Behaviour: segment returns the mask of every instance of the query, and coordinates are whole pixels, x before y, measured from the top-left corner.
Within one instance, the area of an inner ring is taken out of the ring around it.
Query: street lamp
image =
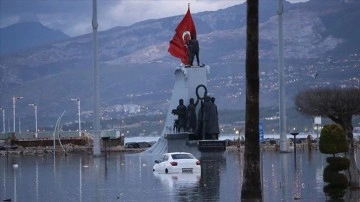
[[[3,128],[3,133],[5,133],[5,108],[3,107],[0,108],[2,112]]]
[[[38,131],[37,116],[37,105],[35,102],[34,104],[30,104],[28,105],[34,107],[35,113],[35,138],[39,137],[38,136]]]
[[[296,135],[300,134],[297,132],[291,132],[293,133],[289,133],[294,136],[294,155],[295,169],[296,167]]]
[[[15,113],[16,109],[16,100],[19,100],[23,98],[23,97],[14,96],[13,98],[12,96],[13,108],[13,131],[15,134],[16,130],[16,115],[15,117],[16,111]]]
[[[81,121],[80,106],[80,99],[78,98],[74,99],[69,99],[72,101],[76,101],[77,102],[78,110],[78,122],[79,126],[78,127],[79,133],[79,137],[81,137]]]
[[[321,116],[315,116],[314,119],[314,123],[317,127],[316,132],[316,136],[317,134],[316,141],[318,147],[318,142],[319,136],[318,138],[319,134],[319,125],[321,125]]]

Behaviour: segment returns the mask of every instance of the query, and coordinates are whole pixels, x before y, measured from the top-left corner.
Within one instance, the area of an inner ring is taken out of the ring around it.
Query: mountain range
[[[293,107],[293,98],[299,90],[316,86],[334,86],[338,85],[359,86],[360,37],[360,28],[357,21],[360,17],[360,1],[313,0],[303,3],[291,4],[285,1],[283,12],[284,48],[287,107]],[[83,111],[92,111],[93,96],[92,33],[70,38],[58,35],[54,32],[44,32],[38,26],[31,26],[39,38],[53,37],[53,42],[27,48],[25,43],[19,43],[24,46],[18,51],[7,54],[0,54],[1,91],[0,104],[11,111],[11,96],[21,96],[25,98],[16,104],[19,116],[32,118],[33,110],[26,104],[36,102],[39,107],[39,116],[49,121],[55,122],[58,116],[65,110],[75,116],[77,112],[69,98],[80,98]],[[126,27],[120,26],[98,33],[99,53],[101,105],[104,108],[121,104],[137,104],[155,110],[166,110],[174,81],[174,71],[180,64],[179,59],[172,57],[167,51],[169,41],[175,33],[175,28],[184,15],[158,19],[146,20]],[[210,93],[215,96],[220,109],[243,109],[245,97],[245,72],[246,30],[246,2],[226,9],[192,14],[197,30],[200,47],[200,60],[211,67],[208,86]],[[276,107],[278,103],[278,1],[268,0],[260,0],[260,72],[261,86],[260,103],[261,107]],[[7,33],[7,43],[14,44],[18,39]],[[21,27],[26,25],[15,25]]]
[[[14,24],[7,27],[0,28],[0,55],[10,54],[29,49],[39,47],[54,42],[68,39],[71,38],[59,30],[54,30],[45,26],[38,22],[22,22],[20,23]]]

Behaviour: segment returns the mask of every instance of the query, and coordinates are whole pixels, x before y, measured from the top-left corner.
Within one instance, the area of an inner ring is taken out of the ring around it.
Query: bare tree
[[[298,107],[298,111],[304,114],[316,116],[325,116],[329,118],[333,121],[341,126],[345,131],[350,142],[350,149],[347,155],[351,162],[349,177],[351,187],[359,187],[359,182],[358,178],[360,173],[356,165],[354,153],[353,136],[353,130],[352,117],[355,115],[360,115],[360,88],[316,88],[314,89],[309,89],[298,93],[295,99],[296,106]]]
[[[262,200],[262,194],[260,174],[260,157],[259,134],[259,57],[258,45],[259,39],[259,4],[258,0],[247,1],[247,33],[246,56],[246,101],[245,145],[243,179],[241,195],[241,199]]]

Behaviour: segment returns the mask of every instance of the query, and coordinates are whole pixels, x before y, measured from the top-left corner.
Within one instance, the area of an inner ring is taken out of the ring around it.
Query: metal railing
[[[102,130],[104,131],[100,131],[100,136],[103,137],[110,137],[111,139],[120,137],[120,130]],[[58,131],[60,138],[78,138],[79,136],[79,132],[77,131]],[[23,132],[19,133],[15,133],[15,134],[16,138],[21,139],[34,139],[35,137],[35,132]],[[53,137],[53,132],[51,131],[45,131],[43,132],[38,132],[38,139],[52,139]],[[0,140],[5,140],[11,138],[11,137],[14,133],[12,132],[9,132],[5,133],[0,133]],[[93,132],[94,131],[82,131],[82,135],[87,136],[92,138],[94,137]]]

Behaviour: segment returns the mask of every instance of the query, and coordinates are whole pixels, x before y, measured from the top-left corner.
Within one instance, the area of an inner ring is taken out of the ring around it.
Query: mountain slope
[[[70,37],[58,30],[54,30],[47,27],[38,22],[24,22],[8,26],[9,27],[0,28],[0,55],[9,54],[18,52],[48,44],[61,40],[65,40]]]
[[[359,48],[357,38],[355,34],[359,32],[359,26],[351,26],[351,33],[343,33],[340,29],[347,30],[350,23],[357,23],[351,18],[360,14],[359,3],[343,4],[336,0],[318,0],[297,4],[284,3],[284,44],[287,106],[292,108],[294,95],[301,89],[317,86],[342,85],[356,85],[357,80],[351,79],[360,77],[358,66],[360,59]],[[174,68],[178,67],[180,62],[167,52],[168,44],[174,33],[175,28],[183,16],[175,16],[161,19],[143,21],[127,27],[117,27],[99,33],[99,55],[101,103],[103,107],[119,104],[134,103],[154,109],[166,110],[166,99],[170,97],[173,81]],[[34,49],[0,57],[1,105],[11,106],[11,97],[15,95],[24,96],[29,102],[37,101],[42,110],[54,118],[64,110],[73,109],[73,104],[69,102],[69,98],[80,97],[83,110],[92,110],[92,72],[92,33],[42,46]],[[209,90],[216,98],[219,108],[244,108],[245,78],[244,66],[246,42],[246,33],[245,20],[246,4],[241,4],[223,10],[193,14],[199,36],[201,62],[211,65],[209,77]],[[278,43],[278,27],[277,2],[272,0],[262,0],[260,4],[260,50],[261,106],[278,106],[278,75],[277,71]],[[25,110],[18,111],[31,116],[32,111],[27,106]],[[19,109],[24,108],[19,101]],[[314,78],[315,73],[320,76]]]

